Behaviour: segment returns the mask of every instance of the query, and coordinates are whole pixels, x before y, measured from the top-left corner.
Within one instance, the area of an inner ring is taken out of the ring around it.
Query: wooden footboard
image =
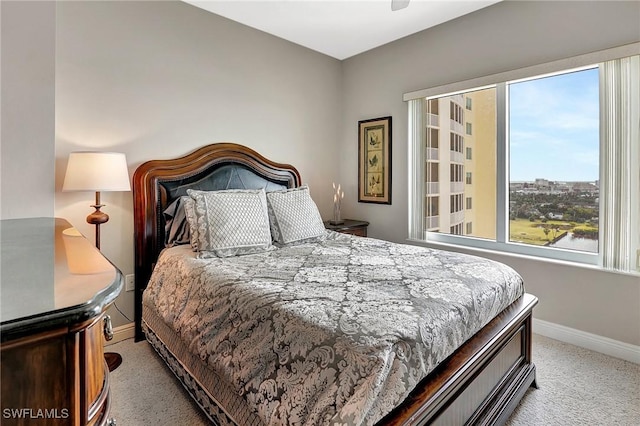
[[[379,424],[390,425],[421,425],[425,424],[444,425],[461,425],[465,424],[494,425],[504,424],[530,385],[535,385],[535,366],[531,361],[532,311],[538,300],[535,296],[525,294],[499,315],[441,364],[417,386],[404,403],[383,419]]]
[[[536,297],[526,294],[510,306],[461,347],[423,380],[401,405],[380,421],[377,425],[503,425],[517,405],[529,386],[535,385],[535,367],[531,360],[531,316],[533,307],[538,303]],[[208,417],[218,424],[256,424],[260,422],[237,421],[238,412],[230,417],[223,405],[217,405],[221,395],[216,390],[221,386],[210,375],[200,376],[194,372],[203,370],[193,356],[178,355],[179,350],[169,348],[156,334],[165,335],[170,332],[161,327],[156,330],[148,330],[147,339]]]

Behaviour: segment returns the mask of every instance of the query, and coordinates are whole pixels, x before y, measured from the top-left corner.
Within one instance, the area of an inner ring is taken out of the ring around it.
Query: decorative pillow
[[[269,211],[269,217],[272,236],[277,243],[284,244],[320,237],[325,234],[325,228],[317,207],[310,195],[308,186],[304,185],[300,187],[278,191],[274,191],[266,194]]]
[[[186,191],[194,201],[194,208],[196,227],[198,256],[202,258],[212,256],[225,257],[262,252],[273,249],[269,223],[265,190],[255,190]]]
[[[163,213],[165,221],[165,247],[171,247],[177,245],[186,244],[190,243],[190,233],[189,224],[185,217],[184,202],[190,198],[188,197],[184,196],[176,199],[165,209]]]

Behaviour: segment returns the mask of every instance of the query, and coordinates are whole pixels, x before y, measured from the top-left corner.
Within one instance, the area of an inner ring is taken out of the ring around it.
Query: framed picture
[[[359,121],[358,134],[359,141],[358,194],[358,201],[385,204],[391,204],[391,129],[392,121],[391,116]]]

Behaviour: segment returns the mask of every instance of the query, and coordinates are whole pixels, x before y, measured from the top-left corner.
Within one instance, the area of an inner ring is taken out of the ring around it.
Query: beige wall
[[[357,194],[357,120],[389,115],[393,116],[393,205],[389,206],[358,203],[356,198],[350,196],[343,205],[345,217],[370,220],[370,236],[401,242],[407,237],[407,105],[402,100],[403,93],[483,76],[640,41],[640,2],[518,2],[506,1],[343,61],[344,96],[341,177],[346,193]],[[541,298],[534,315],[540,319],[640,346],[640,278],[571,266],[562,266],[546,262],[496,255],[491,256],[513,266],[524,276],[527,290]]]
[[[341,66],[339,61],[180,2],[58,2],[56,29],[56,186],[55,215],[65,217],[92,240],[93,227],[85,223],[93,193],[60,193],[69,151],[92,149],[125,152],[131,173],[145,160],[178,157],[208,143],[227,141],[245,144],[271,159],[296,165],[325,218],[331,214],[332,180],[337,180],[338,168],[335,158],[339,136]],[[102,227],[102,250],[126,275],[134,272],[132,197],[130,193],[102,193],[103,210],[110,215],[110,221]],[[133,314],[133,293],[122,292],[117,304],[131,319]],[[118,325],[124,320],[114,313]]]
[[[1,109],[0,164],[0,219],[52,216],[54,211],[54,163],[52,159],[54,154],[55,102],[54,82],[55,78],[55,4],[51,2],[24,2],[2,1],[0,5],[1,21]]]

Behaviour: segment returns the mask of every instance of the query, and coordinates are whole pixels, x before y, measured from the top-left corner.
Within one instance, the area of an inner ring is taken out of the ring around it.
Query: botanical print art
[[[385,204],[391,204],[391,117],[382,117],[380,118],[359,121],[359,168],[358,201]]]
[[[380,197],[384,194],[383,168],[383,163],[384,155],[383,150],[384,130],[383,126],[377,126],[366,129],[365,139],[367,146],[367,151],[366,174],[367,186],[365,192],[365,196]]]

